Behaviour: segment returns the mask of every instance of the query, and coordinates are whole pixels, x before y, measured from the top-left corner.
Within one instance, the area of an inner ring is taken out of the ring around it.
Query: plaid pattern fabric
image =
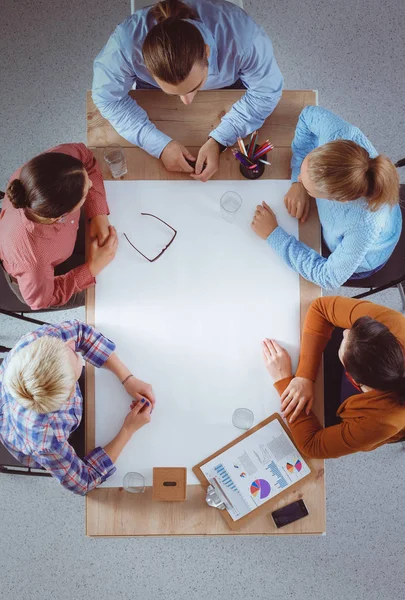
[[[25,215],[24,210],[14,208],[6,195],[4,199],[0,216],[0,258],[7,273],[16,279],[25,302],[34,310],[65,305],[74,293],[83,291],[96,282],[86,263],[74,268],[64,275],[55,276],[54,269],[73,254],[79,226],[80,210],[75,211],[51,224],[42,224],[31,221]],[[86,217],[90,219],[96,216],[109,214],[102,174],[93,154],[84,144],[64,144],[47,151],[67,154],[81,161],[93,184],[88,193],[84,206]],[[10,181],[19,177],[21,168],[11,176]]]
[[[97,447],[82,459],[78,457],[68,441],[69,436],[80,424],[83,408],[83,399],[77,382],[74,393],[58,411],[45,414],[39,414],[24,408],[15,401],[2,382],[8,364],[15,353],[42,336],[48,335],[57,337],[66,342],[74,339],[76,351],[81,353],[84,359],[100,369],[115,349],[114,343],[90,326],[75,320],[56,325],[45,325],[23,337],[6,357],[0,368],[0,438],[5,447],[25,466],[46,468],[66,488],[79,495],[84,495],[109,477],[115,470],[113,463],[101,447]]]

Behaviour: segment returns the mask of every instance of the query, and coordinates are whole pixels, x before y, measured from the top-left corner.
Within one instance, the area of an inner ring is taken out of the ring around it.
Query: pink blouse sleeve
[[[73,269],[64,275],[54,276],[54,271],[52,266],[42,266],[37,270],[31,269],[16,277],[22,295],[26,303],[34,310],[38,310],[58,306],[62,306],[67,303],[74,293],[80,292],[95,284],[95,280],[86,263]]]

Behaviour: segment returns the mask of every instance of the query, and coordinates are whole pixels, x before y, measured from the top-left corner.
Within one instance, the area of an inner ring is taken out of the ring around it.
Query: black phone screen
[[[308,515],[308,511],[303,500],[300,500],[293,503],[283,507],[271,513],[272,517],[277,528],[282,527],[299,519]]]

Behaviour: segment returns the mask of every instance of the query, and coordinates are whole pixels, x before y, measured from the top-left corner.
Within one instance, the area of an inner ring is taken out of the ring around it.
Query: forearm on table
[[[315,449],[313,444],[313,440],[316,434],[323,428],[312,411],[307,416],[304,410],[300,413],[293,423],[288,423],[293,439],[299,450],[307,456],[314,456]],[[280,396],[281,396],[286,389],[293,378],[293,376],[274,382],[274,386]],[[319,453],[319,449],[317,449],[318,455]]]
[[[331,290],[339,288],[346,281],[347,281],[356,270],[362,259],[358,254],[347,248],[349,244],[343,243],[326,259],[318,252],[302,242],[298,240],[295,236],[288,233],[281,227],[277,226],[267,238],[267,242],[288,265],[306,279],[323,288]]]
[[[228,147],[235,143],[236,139],[240,137],[244,138],[253,131],[258,129],[262,126],[264,121],[274,110],[281,96],[281,92],[272,98],[261,98],[257,95],[247,92],[242,98],[233,105],[231,109],[221,120],[220,124],[208,134],[221,144]]]
[[[120,135],[133,144],[141,148],[154,157],[159,158],[163,150],[172,138],[161,131],[151,122],[145,110],[140,107],[131,97],[127,96],[117,102],[99,102],[98,107],[102,115],[110,122]]]
[[[304,332],[301,341],[299,361],[296,373],[296,377],[302,377],[310,380],[315,381],[321,362],[323,353],[331,335],[320,335]]]
[[[22,295],[25,301],[32,309],[37,310],[58,306],[62,306],[67,303],[74,294],[83,291],[95,283],[95,279],[91,274],[87,264],[83,264],[73,269],[64,275],[54,276],[52,269],[41,272],[27,273],[18,278],[18,284]]]
[[[121,382],[125,380],[129,375],[132,375],[132,373],[120,359],[114,351],[105,362],[102,368],[105,368],[112,372]]]
[[[122,451],[133,435],[126,429],[122,427],[118,434],[105,446],[104,445],[104,450],[114,464],[116,462]]]

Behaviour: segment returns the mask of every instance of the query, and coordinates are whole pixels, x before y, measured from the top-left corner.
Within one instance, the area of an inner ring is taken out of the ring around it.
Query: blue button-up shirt
[[[210,49],[208,77],[202,89],[207,90],[218,89],[231,85],[239,78],[248,90],[223,118],[218,126],[208,134],[226,147],[234,144],[238,136],[243,137],[260,127],[276,106],[282,94],[283,79],[273,53],[272,43],[266,33],[240,8],[228,2],[208,0],[187,0],[187,4],[193,7],[199,15],[200,21],[189,21],[198,28]],[[108,119],[120,135],[132,143],[142,148],[155,157],[159,157],[171,138],[160,131],[150,121],[146,112],[127,95],[139,79],[155,86],[155,81],[145,66],[142,55],[142,48],[145,37],[155,23],[148,16],[149,7],[136,12],[119,25],[94,62],[93,99],[103,116]]]
[[[0,440],[12,455],[24,465],[33,468],[45,468],[65,487],[76,494],[83,495],[93,489],[116,471],[110,458],[101,447],[97,447],[81,460],[68,441],[69,436],[80,425],[83,409],[83,400],[78,383],[74,392],[58,411],[42,414],[26,409],[16,402],[2,380],[10,360],[19,350],[41,337],[47,335],[58,337],[66,342],[74,339],[76,351],[81,353],[84,358],[96,367],[101,367],[115,349],[115,345],[107,338],[84,323],[75,320],[57,325],[46,325],[23,337],[7,356],[0,367]]]

